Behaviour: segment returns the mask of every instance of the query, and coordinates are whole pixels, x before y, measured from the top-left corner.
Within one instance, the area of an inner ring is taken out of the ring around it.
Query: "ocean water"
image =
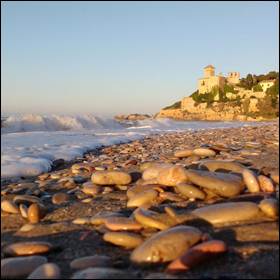
[[[175,132],[192,131],[206,129],[237,127],[259,125],[259,123],[247,122],[217,122],[195,121],[176,121],[168,119],[148,119],[140,121],[121,124],[113,119],[107,118],[97,117],[93,115],[63,116],[59,115],[45,115],[29,114],[27,115],[10,116],[6,117],[1,128],[1,178],[6,178],[22,176],[34,176],[51,170],[52,162],[57,159],[63,159],[67,161],[80,157],[86,152],[95,148],[114,144],[123,143],[142,138],[148,135]]]

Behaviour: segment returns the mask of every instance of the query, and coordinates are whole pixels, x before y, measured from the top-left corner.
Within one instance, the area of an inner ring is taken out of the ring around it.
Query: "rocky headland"
[[[205,86],[199,89],[189,96],[184,98],[170,106],[166,107],[156,114],[154,118],[170,118],[178,120],[198,120],[221,121],[230,121],[234,120],[241,121],[259,121],[275,119],[279,117],[279,74],[272,71],[265,75],[259,75],[259,76],[248,74],[246,78],[241,79],[239,83],[233,84],[229,83],[226,79],[224,86],[214,86],[206,92],[200,90],[205,90]],[[206,79],[216,78],[210,76]],[[217,76],[217,78],[222,78],[224,77]]]

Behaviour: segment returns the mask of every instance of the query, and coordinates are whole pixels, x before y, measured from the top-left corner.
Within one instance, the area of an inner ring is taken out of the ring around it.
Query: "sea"
[[[53,161],[57,159],[62,159],[69,161],[83,156],[84,153],[99,147],[129,142],[149,135],[189,131],[195,131],[209,129],[228,128],[259,125],[259,122],[215,121],[177,121],[169,119],[150,119],[120,123],[112,118],[108,118],[92,114],[70,115],[59,115],[20,114],[1,116],[1,179],[23,177],[35,176],[51,170]]]

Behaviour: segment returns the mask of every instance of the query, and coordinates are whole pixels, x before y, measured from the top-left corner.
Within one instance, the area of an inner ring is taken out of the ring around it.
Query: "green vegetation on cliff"
[[[219,94],[219,89],[214,87],[212,91],[208,93],[201,94],[200,95],[198,91],[195,91],[190,97],[197,103],[202,103],[206,102],[208,105],[213,102],[216,95]]]
[[[218,87],[214,87],[211,91],[207,93],[201,94],[200,95],[198,91],[196,91],[192,94],[189,96],[197,103],[202,103],[206,102],[208,106],[212,103],[215,102],[226,102],[231,101],[226,95],[226,93],[230,92],[234,94],[238,93],[237,92],[232,85],[226,84],[225,85],[223,89],[222,89]]]
[[[258,84],[252,87],[252,88],[254,92],[262,92],[263,90],[260,84]]]
[[[266,80],[271,80],[278,79],[279,77],[279,73],[275,71],[270,71],[269,73],[260,75],[255,75],[249,74],[245,77],[247,78],[242,78],[240,79],[240,83],[237,85],[243,88],[248,89],[250,90],[260,82]]]

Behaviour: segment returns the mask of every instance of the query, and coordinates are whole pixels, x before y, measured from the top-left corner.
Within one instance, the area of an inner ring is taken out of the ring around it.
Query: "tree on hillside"
[[[249,74],[245,77],[247,78],[241,78],[240,81],[239,86],[244,88],[247,89],[251,89],[255,86],[260,82],[266,80],[273,80],[279,78],[279,73],[275,71],[270,71],[270,72],[266,74],[256,75]]]
[[[252,74],[248,74],[246,78],[248,87],[250,90],[254,84],[253,78]]]

